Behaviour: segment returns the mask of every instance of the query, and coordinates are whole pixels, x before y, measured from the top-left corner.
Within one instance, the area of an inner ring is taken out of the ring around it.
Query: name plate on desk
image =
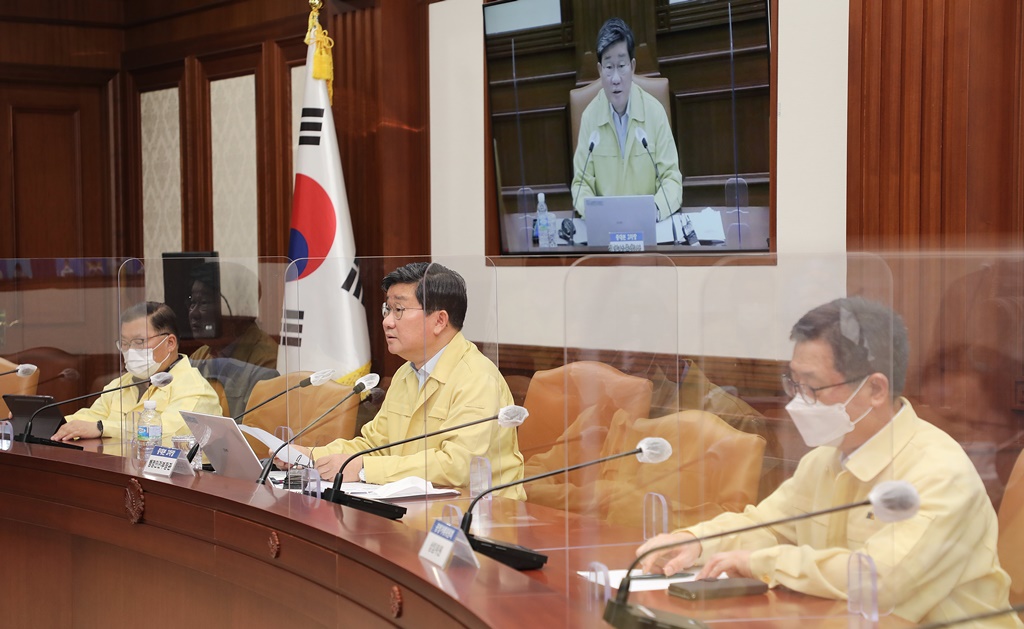
[[[446,570],[453,557],[458,557],[479,568],[479,563],[463,531],[458,527],[447,523],[440,519],[436,519],[422,545],[419,553],[420,557]]]
[[[644,251],[644,232],[611,232],[609,236],[608,250],[612,252],[629,252]]]
[[[180,450],[161,446],[157,446],[153,450],[146,463],[142,471],[145,474],[162,477],[169,477],[175,473],[185,473],[190,475],[194,475],[194,471],[191,466],[187,461]]]

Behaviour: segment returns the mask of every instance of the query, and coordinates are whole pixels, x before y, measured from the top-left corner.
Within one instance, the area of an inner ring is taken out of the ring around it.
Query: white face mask
[[[818,401],[812,404],[805,401],[801,395],[796,395],[785,407],[793,420],[806,445],[810,447],[817,447],[822,445],[839,446],[846,434],[853,430],[855,425],[871,411],[870,406],[857,420],[851,420],[846,410],[846,406],[861,389],[868,378],[864,378],[858,386],[845,402],[840,404],[825,405]]]
[[[123,352],[123,356],[126,370],[138,379],[147,379],[154,375],[159,370],[161,363],[154,360],[154,348],[146,349],[129,349]],[[155,347],[162,345],[169,338],[168,336]]]

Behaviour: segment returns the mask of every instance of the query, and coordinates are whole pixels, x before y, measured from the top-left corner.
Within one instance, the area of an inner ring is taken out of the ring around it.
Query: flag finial
[[[325,80],[329,99],[333,104],[333,68],[332,55],[333,41],[319,23],[319,10],[322,5],[321,0],[308,0],[311,7],[305,41],[307,45],[315,42],[315,51],[313,60],[312,77],[316,79]]]

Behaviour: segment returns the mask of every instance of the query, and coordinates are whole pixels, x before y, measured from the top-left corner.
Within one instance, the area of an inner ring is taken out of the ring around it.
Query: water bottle
[[[162,441],[162,422],[160,414],[156,410],[156,401],[148,400],[144,402],[144,409],[139,417],[137,431],[137,438],[142,455],[144,460],[147,459],[155,447],[160,446]]]
[[[538,193],[538,200],[537,211],[538,245],[541,247],[557,247],[557,234],[547,207],[545,200],[545,193]]]

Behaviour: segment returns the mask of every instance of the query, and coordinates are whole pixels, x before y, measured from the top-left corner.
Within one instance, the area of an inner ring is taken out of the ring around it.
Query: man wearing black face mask
[[[638,554],[661,545],[862,501],[881,480],[907,480],[920,494],[920,509],[911,519],[896,523],[882,522],[867,506],[652,553],[643,563],[644,570],[670,574],[698,562],[704,564],[697,578],[727,576],[755,578],[814,596],[846,599],[850,554],[862,551],[874,560],[879,577],[878,606],[914,623],[943,621],[1008,608],[1009,578],[996,557],[997,518],[977,471],[958,443],[942,431],[918,417],[908,400],[901,397],[908,361],[907,331],[900,317],[885,306],[858,298],[836,300],[807,312],[793,328],[790,336],[796,343],[782,386],[793,399],[786,407],[806,444],[814,449],[802,458],[793,476],[759,504],[668,535],[657,536],[640,547]],[[990,620],[989,627],[1022,627],[1017,615],[1006,614]]]
[[[189,362],[188,358],[178,353],[178,337],[175,314],[165,303],[145,302],[131,307],[121,315],[120,340],[116,344],[123,357],[127,373],[109,384],[106,389],[137,382],[139,386],[102,394],[91,407],[81,409],[66,418],[67,422],[53,436],[54,440],[69,440],[121,435],[125,413],[143,410],[143,401],[154,400],[162,419],[164,436],[170,436],[188,432],[179,411],[185,410],[218,415],[222,412],[217,394],[205,379]],[[149,386],[148,378],[161,371],[166,371],[175,377],[169,386],[160,388]]]

